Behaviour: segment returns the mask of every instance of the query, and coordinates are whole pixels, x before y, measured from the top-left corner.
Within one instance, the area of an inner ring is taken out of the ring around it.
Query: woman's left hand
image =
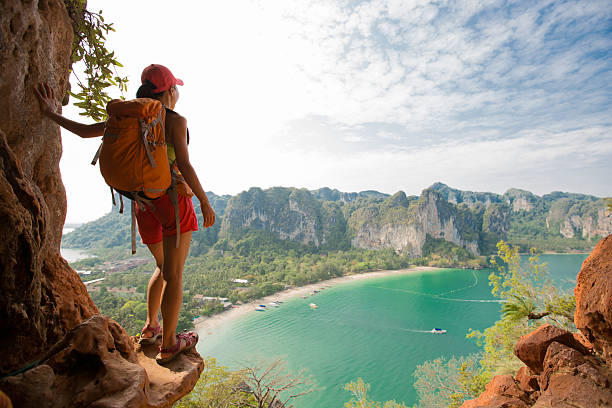
[[[201,201],[201,206],[203,217],[203,226],[206,228],[211,227],[215,222],[216,216],[214,211],[211,206],[208,202],[204,202],[203,204]]]
[[[34,88],[38,98],[42,113],[44,114],[53,113],[57,113],[57,101],[56,101],[53,89],[46,83],[41,83],[36,87]]]

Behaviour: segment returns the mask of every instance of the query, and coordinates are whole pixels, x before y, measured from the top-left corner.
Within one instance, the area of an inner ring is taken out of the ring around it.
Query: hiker
[[[147,321],[141,333],[140,342],[153,344],[161,335],[162,341],[156,360],[161,364],[167,363],[183,351],[193,348],[199,339],[196,332],[175,333],[182,301],[182,275],[184,263],[189,250],[192,232],[198,229],[197,221],[191,197],[195,194],[200,203],[203,216],[203,225],[206,229],[215,223],[215,214],[190,162],[187,145],[189,137],[186,119],[173,110],[179,98],[178,85],[183,85],[183,81],[174,77],[170,70],[162,65],[152,64],[144,69],[141,76],[141,85],[137,92],[137,98],[149,98],[159,100],[165,109],[165,137],[170,168],[178,169],[183,180],[177,183],[180,236],[176,237],[175,209],[167,192],[160,197],[152,201],[152,208],[139,202],[135,203],[135,214],[140,236],[156,260],[156,268],[148,284],[147,297]],[[53,89],[47,84],[41,84],[35,89],[43,114],[64,128],[83,138],[102,136],[105,130],[105,122],[88,125],[69,120],[56,112],[56,99]],[[158,317],[160,307],[163,323],[162,329]]]

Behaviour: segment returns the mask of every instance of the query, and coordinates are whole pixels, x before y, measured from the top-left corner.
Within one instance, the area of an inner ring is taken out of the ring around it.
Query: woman
[[[189,160],[188,147],[188,133],[186,119],[173,111],[179,97],[178,85],[183,85],[183,81],[174,77],[168,68],[157,64],[153,64],[144,69],[141,78],[142,84],[137,93],[137,97],[146,97],[159,100],[166,108],[165,134],[168,151],[169,165],[179,170],[185,182],[179,182],[180,244],[176,247],[176,227],[174,210],[167,193],[154,201],[154,209],[149,209],[136,205],[136,218],[141,238],[155,258],[156,268],[149,282],[147,294],[147,320],[141,334],[141,343],[154,343],[161,334],[163,340],[156,359],[159,364],[166,364],[183,351],[193,348],[199,339],[195,332],[175,334],[182,300],[182,270],[189,250],[192,232],[198,229],[197,221],[191,198],[194,193],[200,202],[204,228],[214,225],[215,214]],[[41,84],[36,91],[43,114],[61,126],[83,138],[103,136],[106,123],[99,123],[88,125],[72,121],[56,113],[56,102],[53,90],[46,84]],[[160,306],[163,322],[162,330],[158,317]]]

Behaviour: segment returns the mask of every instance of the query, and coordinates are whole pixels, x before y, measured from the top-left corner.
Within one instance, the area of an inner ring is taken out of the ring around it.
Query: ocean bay
[[[278,308],[272,308],[265,312],[252,312],[230,321],[210,331],[201,329],[198,350],[201,354],[215,357],[219,363],[236,370],[246,361],[282,357],[287,363],[289,370],[295,373],[303,369],[314,379],[316,391],[296,401],[296,408],[319,407],[339,407],[351,397],[343,388],[345,384],[360,377],[371,384],[371,398],[375,400],[395,400],[413,404],[416,400],[412,374],[417,365],[436,358],[467,355],[479,350],[475,342],[465,337],[469,328],[481,330],[493,324],[499,317],[499,305],[491,295],[488,283],[489,270],[442,269],[431,271],[420,271],[410,274],[357,280],[327,288],[322,282],[320,292],[305,299],[299,297],[287,300]],[[548,263],[553,276],[567,285],[573,274],[573,281],[586,254],[542,255],[542,261]],[[446,329],[448,334],[438,335],[427,332],[436,327]],[[308,306],[314,301],[318,307],[315,311]]]

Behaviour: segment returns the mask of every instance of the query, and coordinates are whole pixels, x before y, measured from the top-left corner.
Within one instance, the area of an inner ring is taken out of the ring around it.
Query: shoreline
[[[303,286],[290,288],[240,305],[236,305],[231,309],[206,317],[201,317],[194,321],[195,330],[201,337],[212,334],[215,329],[239,317],[255,312],[255,307],[260,304],[267,304],[273,301],[283,301],[300,296],[307,295],[312,291],[320,289],[322,287],[330,287],[357,280],[398,275],[403,275],[426,271],[433,271],[447,269],[442,268],[423,266],[418,266],[409,268],[396,270],[383,270],[347,275],[317,282]]]

